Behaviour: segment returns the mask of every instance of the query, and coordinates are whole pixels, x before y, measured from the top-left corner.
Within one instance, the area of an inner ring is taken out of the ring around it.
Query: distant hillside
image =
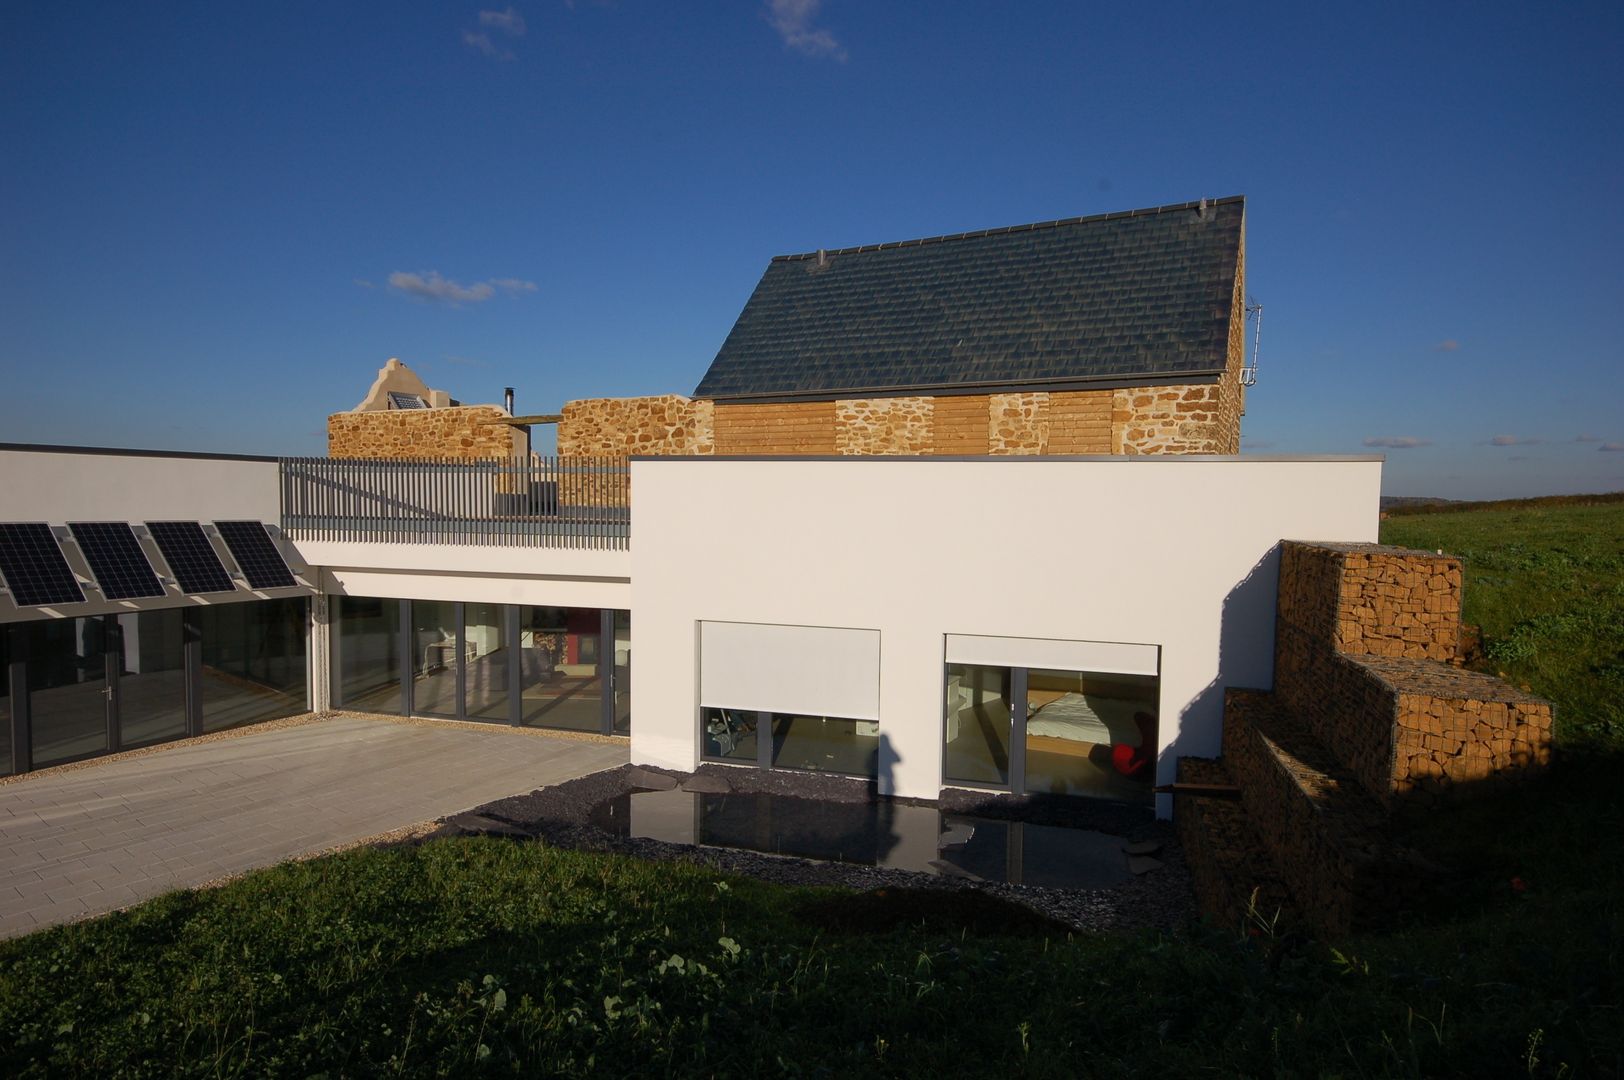
[[[1400,507],[1435,507],[1445,505],[1456,502],[1454,500],[1432,497],[1400,496],[1394,496],[1382,495],[1380,499],[1380,509],[1384,511],[1390,511]]]
[[[1520,499],[1485,501],[1460,501],[1414,497],[1382,496],[1380,508],[1390,516],[1439,513],[1451,513],[1484,510],[1509,510],[1604,505],[1624,503],[1624,491],[1607,493],[1550,496]]]

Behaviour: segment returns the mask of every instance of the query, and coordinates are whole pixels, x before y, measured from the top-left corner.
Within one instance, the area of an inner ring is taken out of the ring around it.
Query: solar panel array
[[[221,521],[215,523],[226,545],[247,579],[250,589],[284,588],[296,585],[293,576],[262,522],[249,520],[245,521]]]
[[[427,402],[419,395],[411,393],[395,392],[388,392],[388,396],[393,407],[397,409],[424,409],[428,408]]]
[[[107,599],[114,600],[163,596],[166,592],[127,522],[70,522],[69,527],[103,594]]]
[[[183,592],[190,594],[234,591],[233,582],[196,521],[148,521],[147,526]]]
[[[0,573],[18,606],[38,606],[84,602],[85,598],[76,578],[65,558],[49,525],[41,523],[0,523]]]

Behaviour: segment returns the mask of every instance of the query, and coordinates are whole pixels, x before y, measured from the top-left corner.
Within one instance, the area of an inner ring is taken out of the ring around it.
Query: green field
[[[1528,687],[1555,702],[1559,745],[1567,751],[1624,750],[1624,503],[1583,506],[1533,504],[1508,508],[1394,516],[1382,523],[1381,542],[1443,551],[1464,559],[1464,619],[1481,627],[1484,656],[1473,665]]]
[[[1412,516],[1387,521],[1383,539],[1467,556],[1467,618],[1482,623],[1488,662],[1558,702],[1563,755],[1548,781],[1513,795],[1439,814],[1412,838],[1452,873],[1434,909],[1399,931],[1322,944],[1266,925],[1198,927],[1177,935],[1073,936],[995,911],[927,908],[910,898],[782,888],[706,870],[492,840],[461,840],[347,853],[261,872],[216,890],[176,893],[117,915],[0,944],[0,1076],[42,1076],[969,1076],[1618,1077],[1624,1070],[1624,791],[1618,767],[1620,508],[1579,507]]]

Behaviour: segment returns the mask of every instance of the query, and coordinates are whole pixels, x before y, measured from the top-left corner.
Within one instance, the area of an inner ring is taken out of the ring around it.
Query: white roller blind
[[[1159,647],[1139,644],[963,635],[946,635],[946,659],[948,663],[1068,670],[1123,674],[1156,675],[1159,671]]]
[[[700,691],[701,705],[868,720],[879,720],[880,634],[872,630],[725,622],[701,622]]]

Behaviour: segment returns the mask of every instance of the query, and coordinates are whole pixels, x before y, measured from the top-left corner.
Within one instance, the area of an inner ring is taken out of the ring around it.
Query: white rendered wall
[[[283,589],[250,590],[242,583],[233,592],[190,596],[168,581],[162,597],[114,601],[104,599],[75,543],[59,543],[65,558],[83,585],[85,602],[44,607],[17,607],[9,593],[0,593],[0,623],[55,617],[77,617],[312,594],[316,577],[279,534],[280,500],[278,465],[274,460],[120,452],[50,451],[0,448],[0,522],[43,522],[59,528],[71,522],[120,520],[136,524],[159,520],[257,520],[268,523],[295,576],[308,584]],[[150,560],[158,551],[151,541],[137,535]],[[229,554],[222,542],[210,539],[217,553]],[[162,562],[153,561],[162,578]]]
[[[1176,756],[1218,753],[1223,687],[1271,687],[1277,548],[1280,539],[1369,542],[1377,539],[1380,459],[1307,460],[1170,458],[1034,459],[637,459],[632,463],[636,544],[632,553],[635,639],[633,761],[682,769],[697,765],[697,623],[707,620],[873,628],[881,632],[881,789],[908,797],[935,798],[940,788],[945,636],[949,634],[1155,645],[1161,649],[1160,782],[1171,782]]]
[[[0,522],[42,521],[59,524],[69,521],[232,520],[255,519],[272,523],[280,522],[280,493],[277,461],[131,454],[0,450]]]
[[[359,543],[300,540],[293,544],[306,562],[321,568],[324,592],[359,596],[571,607],[631,608],[630,553],[622,550],[587,550],[510,546]]]

